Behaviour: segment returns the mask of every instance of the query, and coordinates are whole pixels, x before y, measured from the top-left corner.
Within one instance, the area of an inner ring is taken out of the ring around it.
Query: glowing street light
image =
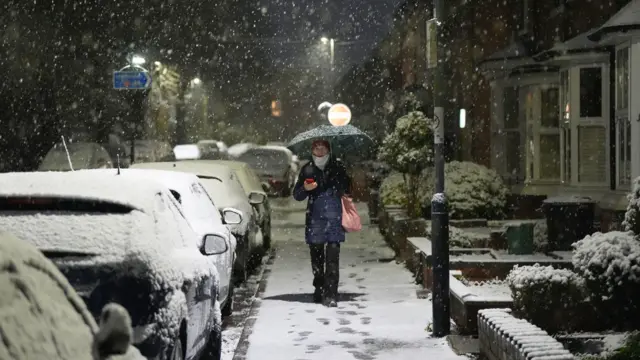
[[[143,57],[138,55],[134,55],[131,59],[131,63],[134,65],[142,65],[146,63],[146,59]]]
[[[327,44],[329,42],[329,38],[325,37],[323,37],[322,36],[321,41],[323,44]]]
[[[198,85],[202,83],[201,79],[196,77],[196,78],[193,79],[192,82],[193,85]]]

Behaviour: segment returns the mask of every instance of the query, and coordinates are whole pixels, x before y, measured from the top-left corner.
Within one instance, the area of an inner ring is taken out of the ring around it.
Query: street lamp
[[[134,55],[131,59],[131,64],[136,65],[142,65],[146,63],[146,59],[143,57],[138,55]]]
[[[327,44],[329,42],[329,38],[325,37],[322,37],[321,40],[323,44]]]
[[[192,82],[193,85],[198,85],[202,83],[200,82],[202,82],[200,78],[197,77],[193,79]]]

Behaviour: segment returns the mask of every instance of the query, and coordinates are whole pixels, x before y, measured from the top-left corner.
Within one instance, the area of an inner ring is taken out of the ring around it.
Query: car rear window
[[[84,199],[52,198],[50,197],[4,197],[0,199],[0,211],[66,211],[88,213],[98,213],[125,214],[134,210],[130,206],[123,205],[104,201]]]

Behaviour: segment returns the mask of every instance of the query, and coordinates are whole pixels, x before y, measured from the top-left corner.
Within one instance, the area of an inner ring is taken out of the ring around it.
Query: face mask
[[[313,156],[313,161],[316,166],[322,170],[324,170],[324,169],[327,164],[329,160],[329,156],[328,154],[326,155],[321,157]]]

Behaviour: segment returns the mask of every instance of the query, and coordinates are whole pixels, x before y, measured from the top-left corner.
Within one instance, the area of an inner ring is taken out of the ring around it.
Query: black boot
[[[326,260],[325,283],[325,288],[324,292],[325,298],[324,305],[330,307],[337,307],[339,276],[339,264],[340,244],[328,244],[326,248]]]

